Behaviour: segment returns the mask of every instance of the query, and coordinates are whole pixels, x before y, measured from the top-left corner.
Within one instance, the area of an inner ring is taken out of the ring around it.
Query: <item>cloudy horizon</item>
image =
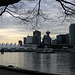
[[[37,26],[36,27],[35,22],[33,23],[26,24],[20,23],[22,22],[18,19],[13,17],[9,14],[6,12],[1,16],[0,17],[0,43],[12,43],[10,42],[14,43],[18,43],[18,40],[22,40],[23,42],[23,37],[26,37],[28,35],[32,36],[33,32],[33,31],[37,29],[37,30],[41,31],[42,36],[46,34],[45,33],[46,31],[50,31],[51,33],[50,35],[52,39],[54,39],[57,37],[55,36],[61,34],[65,34],[69,33],[69,25],[72,23],[74,23],[75,19],[71,19],[68,17],[67,16],[68,20],[69,21],[65,21],[64,19],[63,10],[61,8],[60,4],[58,3],[54,0],[52,0],[54,1],[49,3],[48,1],[50,0],[47,0],[46,4],[43,0],[41,3],[41,10],[49,19],[50,20],[42,21],[41,17]],[[33,2],[28,2],[30,3],[26,2],[25,4],[27,4],[21,8],[20,11],[25,11],[25,7],[27,11],[28,8],[29,9],[33,9],[34,6],[35,8],[35,6],[37,2],[37,1]],[[10,5],[9,8],[11,7]]]

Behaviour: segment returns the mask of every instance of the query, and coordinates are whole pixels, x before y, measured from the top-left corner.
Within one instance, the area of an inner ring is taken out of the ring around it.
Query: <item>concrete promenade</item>
[[[12,66],[7,67],[9,66],[2,66],[1,64],[0,69],[0,75],[59,75],[57,74],[48,73],[44,73],[37,71],[27,70],[19,68],[15,68]]]
[[[27,74],[15,72],[7,70],[0,69],[0,75],[29,75],[31,74]]]

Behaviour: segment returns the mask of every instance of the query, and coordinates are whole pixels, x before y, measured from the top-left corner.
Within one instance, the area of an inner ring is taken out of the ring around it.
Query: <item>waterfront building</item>
[[[24,45],[26,42],[26,37],[24,37]]]
[[[26,39],[26,43],[24,44],[31,44],[32,42],[32,40],[33,36],[29,36],[29,34]]]
[[[48,31],[47,31],[45,36],[44,34],[43,40],[43,44],[46,44],[51,45],[51,39],[49,34],[51,33]]]
[[[41,42],[41,32],[36,30],[33,32],[33,43],[36,44],[40,44]]]
[[[69,34],[61,34],[59,36],[58,34],[56,41],[57,39],[57,44],[69,44]]]
[[[70,33],[66,34],[66,44],[69,44],[69,34]]]
[[[73,25],[72,23],[69,27],[69,44],[75,44],[75,22]]]
[[[22,41],[20,39],[18,43],[21,47],[22,45]]]
[[[62,35],[58,35],[57,38],[57,44],[66,44],[66,35],[64,34],[60,34]]]

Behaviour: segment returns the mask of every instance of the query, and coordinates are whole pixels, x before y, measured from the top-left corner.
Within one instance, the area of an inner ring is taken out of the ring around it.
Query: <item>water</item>
[[[3,54],[0,54],[0,65],[7,65],[5,66],[10,65],[14,65],[14,66],[26,69],[40,71],[50,73],[54,73],[62,75],[75,75],[75,53],[62,53],[48,54],[40,54],[33,52],[11,52],[13,53],[9,52],[7,52]]]

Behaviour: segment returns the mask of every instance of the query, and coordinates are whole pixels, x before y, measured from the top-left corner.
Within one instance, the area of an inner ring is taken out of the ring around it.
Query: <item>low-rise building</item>
[[[24,44],[31,44],[32,42],[33,36],[29,36],[29,34],[26,39],[26,43]]]

